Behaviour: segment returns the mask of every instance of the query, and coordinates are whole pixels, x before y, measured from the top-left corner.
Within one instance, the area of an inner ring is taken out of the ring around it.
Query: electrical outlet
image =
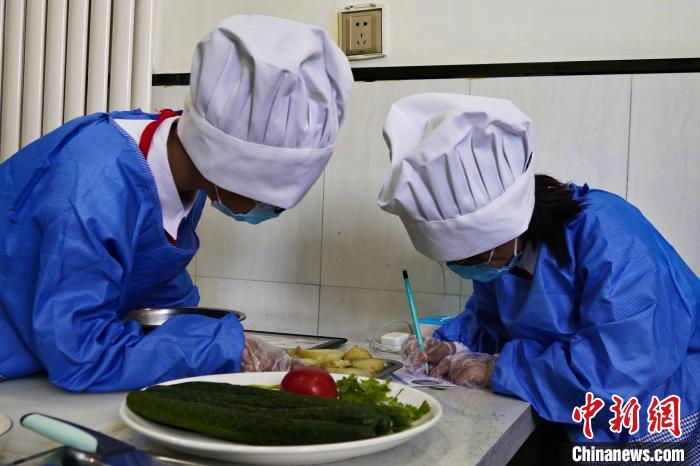
[[[346,55],[350,58],[371,58],[377,56],[383,56],[382,47],[382,8],[376,8],[376,4],[368,8],[352,6],[347,8],[340,13],[340,22],[341,46]]]
[[[350,23],[349,34],[349,38],[350,52],[354,54],[367,53],[371,53],[373,32],[373,17],[368,14],[363,14],[361,15],[350,15],[349,18]]]

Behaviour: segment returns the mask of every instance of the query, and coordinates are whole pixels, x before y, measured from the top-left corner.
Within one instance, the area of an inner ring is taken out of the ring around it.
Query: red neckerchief
[[[179,115],[178,113],[170,109],[162,109],[158,118],[147,125],[141,135],[139,142],[139,147],[145,159],[147,159],[152,142],[157,129],[164,120]],[[176,244],[176,238],[172,238],[166,231],[165,233],[170,243],[174,245]]]
[[[178,115],[178,113],[170,109],[162,109],[158,118],[147,125],[140,138],[139,147],[145,158],[147,158],[149,150],[151,146],[153,138],[157,129],[164,120]]]

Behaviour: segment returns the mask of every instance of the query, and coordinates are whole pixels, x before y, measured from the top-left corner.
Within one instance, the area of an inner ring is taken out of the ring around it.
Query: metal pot
[[[132,320],[141,324],[144,333],[149,333],[173,317],[180,315],[200,315],[212,318],[221,318],[230,314],[235,314],[241,322],[247,317],[244,313],[234,310],[200,307],[177,307],[173,308],[140,308],[132,311],[124,318],[124,322]]]

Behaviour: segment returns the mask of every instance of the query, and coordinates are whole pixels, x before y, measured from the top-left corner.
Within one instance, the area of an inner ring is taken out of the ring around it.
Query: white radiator
[[[140,108],[150,110],[153,32],[155,0],[0,0],[0,141],[0,162],[12,155],[20,148],[75,117],[95,112]]]

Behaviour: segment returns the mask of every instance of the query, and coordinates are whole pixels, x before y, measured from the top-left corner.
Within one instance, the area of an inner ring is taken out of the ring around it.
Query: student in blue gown
[[[700,282],[697,276],[638,209],[612,193],[559,182],[548,176],[534,174],[530,119],[507,100],[444,94],[420,94],[395,102],[388,114],[383,132],[391,153],[391,168],[378,199],[381,208],[400,217],[416,249],[427,257],[446,264],[456,275],[473,281],[473,293],[461,314],[436,332],[421,354],[413,340],[405,349],[408,365],[418,370],[428,360],[432,373],[466,386],[491,388],[494,392],[523,398],[543,419],[569,425],[575,438],[583,439],[581,427],[572,420],[573,409],[584,404],[586,392],[591,392],[607,404],[593,420],[595,441],[617,441],[643,438],[648,429],[646,410],[655,395],[661,400],[671,395],[679,396],[684,439],[697,438],[700,394]],[[634,436],[609,431],[613,394],[627,400],[636,396],[641,406],[639,432]]]
[[[165,110],[159,116],[136,111],[93,114],[73,120],[24,148],[0,166],[0,382],[46,370],[52,383],[71,391],[109,391],[130,389],[182,377],[242,370],[284,370],[291,364],[285,352],[245,334],[234,315],[219,320],[193,315],[175,317],[145,336],[136,322],[122,322],[128,312],[139,307],[197,306],[200,296],[185,268],[200,246],[195,230],[208,196],[214,207],[237,221],[257,224],[295,206],[317,180],[331,155],[353,79],[346,57],[320,27],[265,16],[236,16],[223,21],[197,45],[193,60],[190,91],[181,114]]]

